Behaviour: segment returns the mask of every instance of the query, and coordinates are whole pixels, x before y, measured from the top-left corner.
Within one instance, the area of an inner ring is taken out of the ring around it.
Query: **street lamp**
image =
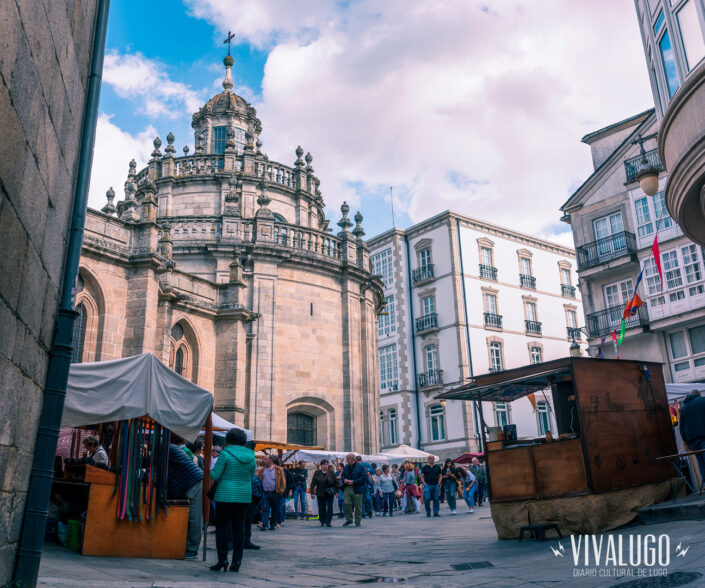
[[[570,337],[572,341],[570,346],[569,351],[571,357],[580,357],[582,354],[580,346],[576,341],[576,335],[580,336],[581,333],[584,333],[587,337],[586,327],[581,327],[577,328],[572,328],[570,331]]]
[[[579,357],[582,355],[580,345],[575,341],[574,340],[571,344],[569,349],[571,358],[572,357]]]
[[[657,167],[653,165],[648,161],[644,147],[644,142],[657,137],[657,132],[643,137],[640,133],[632,143],[640,145],[640,151],[641,159],[636,176],[642,190],[647,196],[652,196],[658,192],[658,179],[659,171]]]

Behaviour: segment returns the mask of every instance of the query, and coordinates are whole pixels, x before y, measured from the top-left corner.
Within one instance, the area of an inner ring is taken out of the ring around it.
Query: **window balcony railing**
[[[642,156],[640,155],[624,160],[626,176],[626,184],[636,181],[638,172],[641,164]],[[657,168],[660,173],[665,169],[659,157],[657,149],[653,149],[646,152],[646,158],[649,164]]]
[[[434,265],[432,264],[427,264],[420,267],[412,271],[412,279],[414,284],[427,281],[435,278]]]
[[[525,320],[525,328],[527,334],[535,334],[540,335],[542,331],[542,323],[538,321],[530,320]]]
[[[616,330],[619,331],[623,315],[624,305],[620,305],[603,310],[586,316],[586,325],[589,336],[594,337],[600,337],[608,335]],[[649,320],[647,311],[645,307],[641,306],[636,314],[629,317],[626,321],[626,328],[648,325]]]
[[[636,254],[637,250],[636,239],[633,233],[623,231],[576,248],[578,265],[579,271],[596,266],[626,255]]]
[[[432,313],[420,317],[415,319],[415,324],[417,334],[418,333],[438,328],[438,317],[437,313]]]
[[[582,332],[581,328],[575,327],[567,327],[567,337],[572,340],[581,340]]]
[[[520,284],[522,288],[536,290],[536,278],[533,276],[524,274],[520,274]]]
[[[562,296],[564,297],[571,298],[575,298],[576,296],[576,288],[573,286],[566,284],[561,284],[561,288]]]
[[[443,370],[429,370],[429,371],[422,373],[417,374],[416,380],[417,382],[417,388],[426,388],[436,386],[443,386]]]
[[[500,366],[496,365],[494,366],[490,366],[488,369],[489,373],[497,373],[502,371],[502,367]]]
[[[484,321],[485,327],[491,327],[501,329],[502,327],[502,315],[491,313],[486,312],[484,315]]]
[[[479,270],[480,278],[495,281],[497,280],[497,268],[489,265],[479,264]]]

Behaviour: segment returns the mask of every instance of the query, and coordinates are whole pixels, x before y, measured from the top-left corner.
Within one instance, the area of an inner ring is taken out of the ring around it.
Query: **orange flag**
[[[536,404],[535,394],[533,393],[531,393],[527,395],[527,397],[533,408],[533,411],[536,412],[537,405]]]

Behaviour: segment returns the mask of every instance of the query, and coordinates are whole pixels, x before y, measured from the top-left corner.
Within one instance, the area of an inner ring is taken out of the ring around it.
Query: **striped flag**
[[[618,346],[618,338],[616,329],[615,329],[612,334],[613,344],[614,342],[614,347],[616,355],[616,358],[619,359]]]

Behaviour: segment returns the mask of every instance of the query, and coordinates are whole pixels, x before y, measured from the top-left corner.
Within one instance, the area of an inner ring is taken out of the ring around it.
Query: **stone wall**
[[[57,308],[80,144],[81,130],[94,30],[96,0],[0,0],[0,7],[0,156],[0,231],[4,244],[0,258],[0,433],[0,586],[10,580],[21,526],[56,312]]]

